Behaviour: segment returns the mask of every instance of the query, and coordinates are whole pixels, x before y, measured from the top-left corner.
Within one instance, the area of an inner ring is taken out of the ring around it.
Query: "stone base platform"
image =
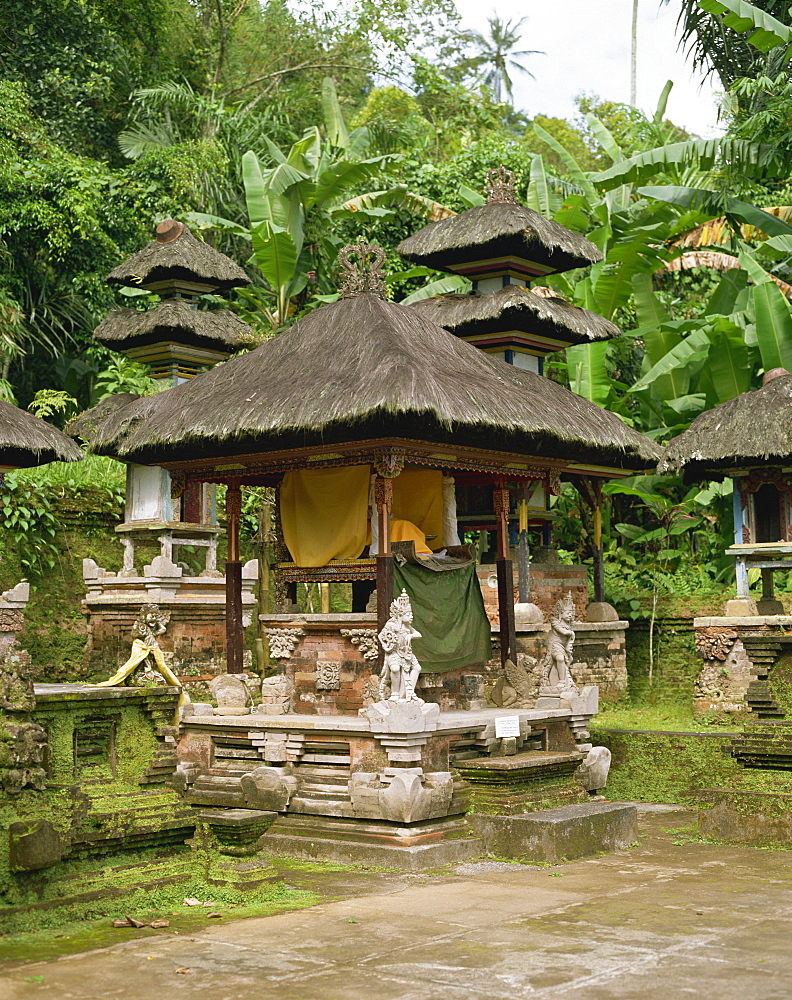
[[[701,835],[722,842],[747,844],[763,847],[792,846],[792,794],[779,793],[741,792],[728,789],[715,789],[701,791],[698,798],[698,827]]]
[[[404,871],[421,871],[443,865],[460,862],[483,854],[482,841],[474,836],[465,818],[460,816],[408,824],[389,823],[384,821],[339,819],[330,817],[289,814],[278,819],[259,842],[262,850],[273,855],[311,860],[398,868]]]
[[[501,857],[524,861],[553,863],[626,847],[637,841],[637,809],[635,805],[623,803],[589,802],[521,815],[499,816],[476,814],[470,816],[469,821],[474,833],[481,838],[486,852]]]

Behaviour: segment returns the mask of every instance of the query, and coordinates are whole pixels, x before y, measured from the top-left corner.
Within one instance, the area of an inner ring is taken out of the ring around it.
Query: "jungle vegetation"
[[[143,304],[146,294],[111,291],[103,282],[109,269],[150,239],[154,225],[169,215],[184,220],[247,268],[253,284],[229,302],[266,340],[336,292],[335,256],[339,246],[362,234],[387,248],[392,298],[404,300],[464,286],[459,279],[404,266],[393,250],[401,239],[428,221],[479,203],[488,171],[504,162],[515,172],[521,201],[596,242],[606,257],[602,265],[547,280],[560,294],[617,322],[625,333],[618,341],[568,349],[548,365],[549,374],[663,443],[703,410],[759,385],[764,369],[792,366],[792,186],[790,5],[770,0],[684,0],[678,32],[694,63],[721,80],[726,136],[705,140],[687,134],[666,117],[670,81],[652,113],[597,97],[580,97],[575,120],[560,120],[512,106],[510,73],[541,73],[541,54],[522,48],[521,25],[492,18],[487,36],[463,31],[452,0],[352,0],[342,7],[263,0],[0,0],[0,396],[58,423],[111,392],[148,390],[147,372],[91,341],[92,330],[110,307]],[[721,487],[686,491],[670,480],[642,477],[612,487],[605,520],[610,596],[617,601],[646,587],[689,593],[728,579],[731,564],[721,556],[731,503]],[[590,558],[588,513],[572,489],[558,501],[569,510],[558,542],[570,560]],[[60,480],[57,489],[75,488],[81,475],[110,481],[94,462]],[[19,482],[55,482],[57,471],[19,474]],[[6,519],[16,517],[14,496],[5,495]]]

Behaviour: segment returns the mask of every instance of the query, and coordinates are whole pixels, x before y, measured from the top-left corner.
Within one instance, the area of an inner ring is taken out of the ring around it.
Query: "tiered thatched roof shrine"
[[[375,264],[356,279],[357,287],[338,302],[317,308],[276,338],[190,382],[150,398],[123,396],[106,400],[80,418],[79,427],[94,451],[127,461],[163,465],[181,490],[194,482],[225,483],[230,559],[228,607],[234,612],[233,582],[238,554],[239,487],[244,483],[279,486],[299,470],[363,469],[360,524],[345,534],[325,507],[314,512],[313,521],[325,519],[328,538],[320,559],[284,567],[288,580],[377,580],[379,615],[387,617],[392,587],[391,510],[402,470],[436,470],[463,482],[492,484],[498,531],[502,657],[515,659],[514,617],[507,529],[510,484],[543,483],[549,491],[557,492],[561,476],[580,473],[598,476],[628,475],[655,465],[658,448],[615,416],[539,375],[502,363],[429,322],[416,310],[383,300],[384,285]],[[365,554],[368,484],[371,469],[377,516],[371,527],[381,541],[375,558]],[[364,259],[384,256],[378,247],[347,248]],[[229,650],[229,671],[240,670],[241,647]],[[335,500],[346,515],[358,502],[350,495]]]
[[[154,377],[180,380],[191,377],[199,370],[223,360],[245,343],[253,339],[253,330],[229,310],[198,311],[197,296],[216,291],[224,292],[251,283],[245,272],[226,256],[195,238],[183,223],[167,219],[157,227],[155,239],[112,271],[107,278],[108,284],[146,290],[157,294],[164,300],[152,309],[142,311],[126,308],[109,313],[93,333],[96,340],[136,361],[148,364]]]
[[[541,359],[547,354],[569,346],[607,340],[619,335],[618,326],[551,293],[530,291],[530,282],[548,275],[585,267],[603,260],[601,252],[588,239],[516,203],[513,173],[502,168],[490,172],[488,203],[427,226],[401,243],[398,252],[410,262],[465,276],[474,284],[469,294],[446,294],[414,302],[413,307],[434,323],[511,364],[541,373]]]

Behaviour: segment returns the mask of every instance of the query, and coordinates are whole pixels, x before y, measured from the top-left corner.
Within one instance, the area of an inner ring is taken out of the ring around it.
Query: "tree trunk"
[[[639,0],[633,0],[631,38],[631,69],[630,92],[630,104],[635,107],[637,103],[637,40],[638,18],[638,8]]]

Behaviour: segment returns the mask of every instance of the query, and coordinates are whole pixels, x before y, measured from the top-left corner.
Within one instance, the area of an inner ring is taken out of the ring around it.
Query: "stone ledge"
[[[727,617],[726,616],[693,618],[693,628],[716,627],[753,626],[753,627],[765,625],[786,628],[792,627],[792,615],[762,616],[758,615],[747,617]]]
[[[534,862],[553,863],[626,847],[637,841],[637,807],[632,803],[590,802],[565,806],[540,812],[509,816],[473,814],[467,817],[473,832],[482,839],[487,852],[499,856]]]

